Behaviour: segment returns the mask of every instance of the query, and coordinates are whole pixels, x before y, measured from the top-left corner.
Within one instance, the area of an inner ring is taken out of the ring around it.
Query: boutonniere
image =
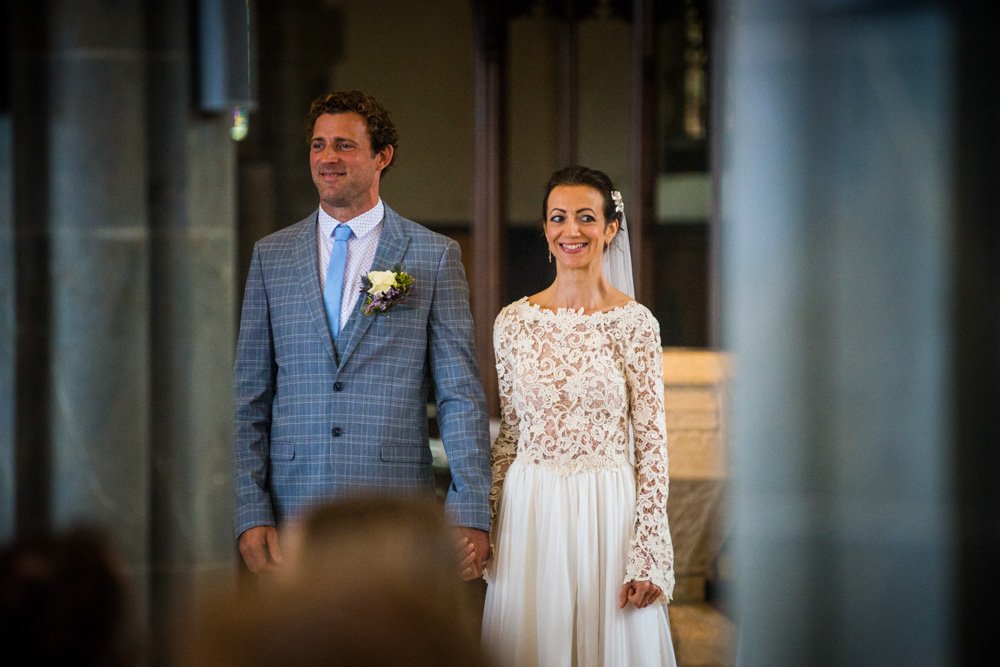
[[[391,271],[371,271],[362,277],[362,286],[361,291],[366,295],[362,311],[367,316],[388,311],[393,306],[404,301],[414,281],[413,277],[396,265]]]

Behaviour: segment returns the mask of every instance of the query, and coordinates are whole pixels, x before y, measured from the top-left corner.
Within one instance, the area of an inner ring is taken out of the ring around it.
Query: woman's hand
[[[662,590],[657,586],[648,581],[641,581],[633,580],[623,585],[619,597],[619,607],[624,608],[630,601],[636,608],[644,608],[653,603],[661,596]]]

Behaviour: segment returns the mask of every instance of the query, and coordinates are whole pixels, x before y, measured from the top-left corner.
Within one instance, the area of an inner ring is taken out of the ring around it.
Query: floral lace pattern
[[[567,475],[634,464],[636,476],[636,510],[623,583],[635,579],[653,581],[670,599],[674,585],[673,550],[667,519],[668,469],[662,374],[662,351],[658,323],[647,308],[633,301],[614,310],[585,314],[581,311],[542,309],[523,298],[505,307],[495,320],[494,341],[501,402],[501,429],[492,449],[493,485],[489,502],[495,519],[506,473],[514,458]]]

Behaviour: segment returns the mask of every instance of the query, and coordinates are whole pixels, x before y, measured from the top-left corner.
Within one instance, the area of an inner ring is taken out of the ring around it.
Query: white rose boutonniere
[[[413,277],[404,271],[398,265],[389,271],[371,271],[362,277],[362,286],[361,291],[366,295],[362,311],[367,316],[385,312],[395,305],[404,301],[414,281]]]
[[[387,290],[396,285],[396,277],[394,272],[390,271],[370,271],[367,275],[371,285],[366,291],[369,294],[376,295]]]

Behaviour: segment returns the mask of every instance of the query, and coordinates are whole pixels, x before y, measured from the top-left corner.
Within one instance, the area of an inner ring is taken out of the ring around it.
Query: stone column
[[[735,371],[732,427],[733,513],[741,665],[951,664],[953,566],[950,374],[949,226],[951,213],[953,34],[945,3],[888,3],[867,1],[815,3],[738,0],[728,20],[726,108],[719,124],[725,133],[722,206],[723,342],[734,354]]]
[[[50,2],[46,25],[47,46],[36,54],[45,72],[36,85],[48,87],[46,105],[18,111],[43,117],[49,145],[23,159],[32,161],[32,171],[19,169],[16,178],[30,180],[35,172],[46,174],[40,188],[22,187],[18,192],[43,201],[48,216],[30,222],[48,234],[48,291],[37,293],[38,305],[49,304],[49,366],[30,370],[47,376],[51,388],[46,405],[38,405],[37,419],[49,419],[51,460],[48,490],[51,500],[49,520],[58,526],[85,518],[113,526],[129,561],[141,573],[149,559],[150,497],[150,344],[149,223],[147,203],[147,154],[145,96],[144,12],[140,4],[66,1]]]
[[[0,396],[0,530],[4,538],[85,521],[108,528],[121,551],[136,586],[141,625],[151,632],[150,662],[165,662],[166,636],[159,632],[176,601],[187,603],[198,583],[235,573],[236,556],[231,527],[231,371],[236,332],[235,265],[235,150],[228,136],[226,118],[199,111],[191,78],[197,70],[188,5],[159,0],[140,3],[58,0],[45,3],[15,2],[4,5],[11,26],[10,113],[0,114],[0,202]]]
[[[150,316],[148,326],[150,349],[151,576],[153,644],[157,659],[166,664],[170,616],[184,609],[206,585],[222,581],[236,572],[236,549],[231,527],[232,497],[231,472],[232,397],[231,382],[236,324],[235,247],[236,190],[235,145],[228,135],[228,117],[200,113],[192,75],[199,67],[189,41],[194,17],[174,1],[160,0],[146,3],[149,47],[145,132],[149,149],[148,217],[152,243],[150,254]]]

